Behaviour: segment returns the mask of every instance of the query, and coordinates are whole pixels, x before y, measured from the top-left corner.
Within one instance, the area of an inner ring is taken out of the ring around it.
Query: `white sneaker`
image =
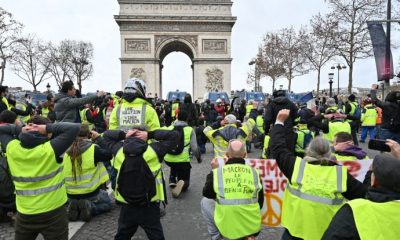
[[[183,180],[179,180],[176,185],[176,186],[172,191],[172,195],[174,198],[178,198],[182,191],[183,185],[184,187],[184,182]]]

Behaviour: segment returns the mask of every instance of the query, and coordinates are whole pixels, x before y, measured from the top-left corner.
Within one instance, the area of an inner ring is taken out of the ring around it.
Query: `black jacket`
[[[387,96],[384,102],[380,101],[376,96],[377,91],[375,90],[371,90],[371,97],[373,101],[374,104],[382,109],[382,122],[381,127],[387,129],[389,129],[393,132],[399,132],[400,132],[400,129],[397,131],[395,129],[391,129],[390,124],[390,120],[395,117],[396,117],[398,111],[400,111],[400,106],[396,101],[396,95],[395,97],[396,92],[390,92]]]
[[[336,214],[332,220],[328,228],[322,238],[324,240],[347,240],[359,240],[360,238],[355,222],[353,213],[351,207],[346,203]],[[367,199],[373,202],[381,203],[396,200],[400,200],[400,194],[386,191],[382,189],[379,189],[371,187],[367,193]]]
[[[285,139],[286,135],[284,126],[277,124],[272,129],[270,133],[270,140],[269,145],[271,153],[271,159],[276,159],[278,165],[280,169],[289,181],[290,183],[293,174],[296,157],[294,154],[287,149]],[[364,198],[367,190],[367,185],[360,182],[348,173],[347,176],[347,191],[341,194],[346,198],[350,200],[358,198]],[[370,172],[366,177],[366,179],[370,179]],[[336,165],[333,161],[331,165]]]
[[[268,134],[270,130],[270,125],[275,123],[278,112],[283,109],[287,109],[290,110],[290,114],[289,118],[285,121],[285,127],[288,131],[292,131],[294,124],[295,120],[297,117],[298,109],[295,104],[285,97],[277,97],[269,104],[267,105],[266,112],[264,118],[264,126],[265,134]]]
[[[213,173],[212,171],[207,175],[206,180],[206,182],[203,188],[203,196],[209,199],[216,199],[216,192],[214,191],[213,184]],[[264,202],[264,194],[263,187],[262,187],[259,193],[258,198],[258,202],[261,210]],[[246,164],[244,159],[229,159],[226,163],[227,165],[230,164]],[[262,183],[261,179],[260,182]]]

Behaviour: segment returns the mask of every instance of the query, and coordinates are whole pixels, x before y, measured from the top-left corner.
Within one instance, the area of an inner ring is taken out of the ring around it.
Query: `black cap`
[[[350,101],[355,101],[355,95],[354,94],[350,94],[348,98]]]

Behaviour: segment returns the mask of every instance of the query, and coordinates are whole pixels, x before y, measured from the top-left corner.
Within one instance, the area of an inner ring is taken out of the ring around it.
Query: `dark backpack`
[[[140,207],[144,206],[148,206],[152,199],[156,194],[156,188],[155,177],[160,173],[161,169],[153,175],[153,174],[148,165],[144,159],[142,155],[138,156],[133,156],[125,154],[125,159],[122,165],[119,173],[118,182],[118,191],[125,200],[131,205]]]
[[[15,202],[15,189],[9,169],[6,157],[1,153],[0,154],[0,203],[0,207],[11,208],[14,206]]]
[[[300,130],[298,130],[304,134],[304,137],[303,146],[301,146],[303,150],[304,149],[305,150],[313,139],[313,136],[311,131],[310,130],[307,134],[305,131]]]
[[[184,129],[185,126],[174,126],[173,132],[174,131],[176,131],[178,134],[178,140],[176,143],[176,147],[172,148],[168,153],[174,155],[178,155],[182,153],[185,147],[189,145],[190,144],[189,142],[186,146],[185,144],[185,140]]]
[[[357,105],[350,103],[351,105],[355,106],[355,111],[353,115],[355,118],[360,119],[361,119],[362,110],[361,109],[360,105]]]

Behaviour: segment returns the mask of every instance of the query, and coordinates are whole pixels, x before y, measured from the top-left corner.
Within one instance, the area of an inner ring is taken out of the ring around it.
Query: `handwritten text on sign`
[[[260,170],[259,171],[263,186],[265,199],[264,205],[262,211],[262,223],[266,226],[275,227],[280,226],[281,222],[281,213],[284,190],[286,185],[288,181],[279,168],[275,160],[255,159],[250,159],[245,162]],[[366,173],[372,163],[372,160],[363,160],[359,161],[344,161],[340,163],[344,165],[348,168],[350,174],[360,181],[363,181]]]

